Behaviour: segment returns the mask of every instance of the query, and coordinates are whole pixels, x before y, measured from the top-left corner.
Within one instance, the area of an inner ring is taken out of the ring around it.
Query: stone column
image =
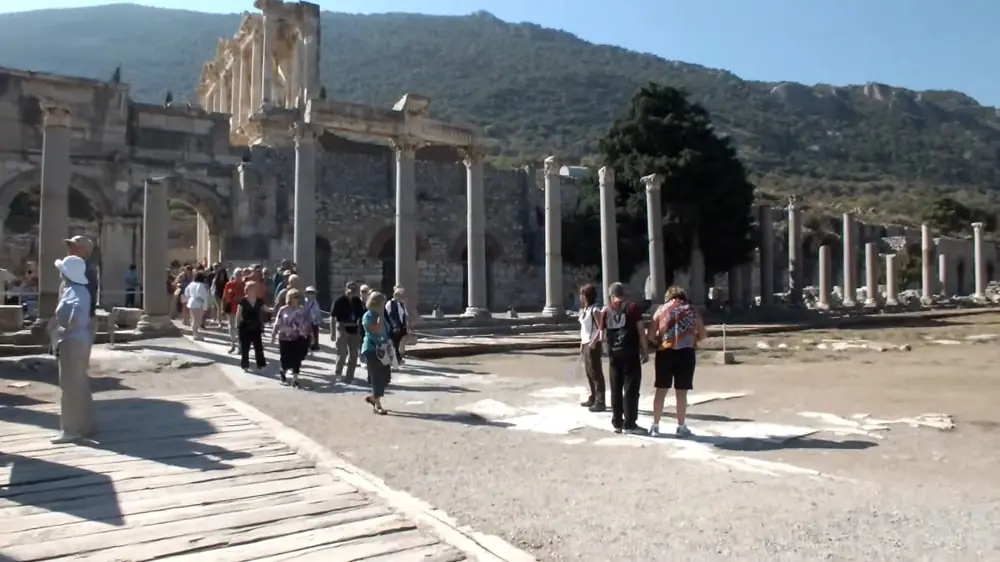
[[[71,177],[71,147],[70,112],[68,108],[53,104],[43,103],[41,108],[43,112],[43,147],[41,173],[41,196],[40,201],[37,275],[39,279],[38,318],[40,325],[51,317],[58,301],[61,276],[54,266],[55,260],[67,256],[66,239],[69,233],[69,188]]]
[[[887,254],[885,257],[886,279],[886,306],[898,306],[898,291],[896,277],[895,254]]]
[[[758,220],[760,231],[759,255],[760,259],[760,279],[761,305],[769,305],[773,303],[774,287],[774,251],[773,246],[774,238],[772,209],[766,205],[758,206]]]
[[[753,286],[753,263],[752,262],[741,265],[740,269],[742,294],[741,299],[745,308],[751,308],[755,305]]]
[[[137,327],[141,332],[179,332],[170,319],[170,298],[166,291],[168,260],[168,239],[169,217],[168,190],[173,178],[157,178],[147,180],[144,187],[142,284],[144,293],[143,304],[143,312]]]
[[[831,293],[831,279],[832,275],[831,266],[831,250],[830,246],[825,244],[819,247],[819,288],[817,308],[825,310],[830,308],[829,298]]]
[[[485,195],[482,154],[473,146],[465,151],[465,163],[467,170],[467,271],[468,297],[467,308],[463,316],[468,317],[489,317],[490,313],[487,300],[487,260]]]
[[[742,266],[737,266],[730,269],[727,275],[728,281],[728,296],[730,308],[734,310],[742,309],[746,306],[743,297],[744,292],[742,286]]]
[[[546,289],[546,303],[542,313],[547,316],[560,316],[564,314],[562,290],[563,274],[563,263],[561,251],[562,237],[561,188],[558,163],[554,155],[544,159],[545,245]]]
[[[246,84],[246,75],[245,52],[242,45],[238,45],[234,57],[234,74],[236,82],[234,86],[234,105],[232,122],[234,126],[240,126],[246,121],[246,106],[247,105],[246,94],[247,89]]]
[[[317,98],[319,94],[319,73],[320,55],[317,38],[311,34],[307,34],[303,41],[304,53],[304,87],[306,100]]]
[[[397,139],[394,143],[396,159],[396,204],[395,227],[395,252],[396,284],[404,286],[407,292],[407,308],[417,317],[419,282],[419,273],[417,257],[417,227],[418,223],[415,175],[415,157],[416,145],[411,139]]]
[[[700,239],[697,233],[693,237],[690,259],[690,266],[689,270],[691,281],[691,287],[689,291],[689,297],[694,305],[704,307],[707,303],[707,294],[705,278],[705,272],[704,255],[700,247]]]
[[[986,268],[983,239],[984,223],[980,222],[976,222],[971,225],[973,229],[974,239],[974,264],[975,288],[974,299],[985,302],[985,293],[987,282]]]
[[[865,243],[865,269],[866,291],[866,299],[864,305],[866,307],[878,307],[878,302],[877,251],[876,244],[872,242]]]
[[[300,97],[301,87],[300,83],[301,75],[301,61],[302,55],[301,38],[296,36],[292,42],[290,66],[289,71],[287,76],[288,84],[285,91],[286,107],[296,107]]]
[[[272,100],[274,53],[276,45],[275,27],[276,23],[275,18],[264,11],[262,17],[261,68],[261,88],[260,99],[262,104]]]
[[[132,252],[132,233],[136,225],[135,219],[119,217],[104,217],[100,235],[101,271],[101,278],[102,304],[114,306],[123,306],[125,298],[125,288],[124,281],[125,275],[133,261]]]
[[[251,45],[251,64],[249,104],[248,112],[251,114],[256,112],[261,106],[261,95],[263,91],[263,33],[259,33],[252,38]]]
[[[220,92],[220,112],[225,113],[230,113],[231,111],[230,105],[231,99],[230,69],[226,68],[220,74],[219,84]]]
[[[942,253],[938,255],[938,277],[941,293],[943,296],[948,297],[954,294],[950,291],[948,273],[949,271],[949,263],[948,256]]]
[[[855,228],[854,216],[850,213],[844,213],[842,217],[843,268],[843,299],[842,303],[844,307],[854,307],[856,304],[856,263],[854,234]]]
[[[925,305],[929,305],[933,303],[933,265],[934,254],[933,241],[930,227],[926,224],[921,224],[921,242],[922,258],[921,262],[922,278],[922,290],[921,303]]]
[[[801,210],[792,203],[787,207],[788,227],[788,286],[790,301],[797,304],[802,302],[803,278],[802,263],[803,265]]]
[[[618,243],[617,238],[615,177],[613,168],[603,166],[599,171],[600,214],[601,228],[602,269],[602,300],[606,299],[610,285],[619,280]]]
[[[299,123],[295,129],[295,176],[293,232],[293,254],[297,273],[300,277],[302,286],[316,285],[316,264],[316,136],[310,126]]]
[[[666,279],[663,230],[662,194],[661,189],[664,179],[661,174],[652,174],[642,178],[646,192],[648,255],[653,302],[660,302],[663,298],[666,291]]]

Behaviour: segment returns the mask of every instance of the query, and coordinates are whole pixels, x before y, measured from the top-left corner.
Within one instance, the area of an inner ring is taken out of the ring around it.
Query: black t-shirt
[[[332,315],[336,323],[345,324],[345,332],[351,334],[357,334],[360,321],[365,312],[365,308],[360,298],[347,295],[342,295],[334,301],[333,306]]]
[[[613,309],[609,306],[604,307],[603,322],[609,354],[615,356],[638,356],[640,350],[639,343],[640,336],[637,325],[641,318],[641,313],[634,302],[624,302],[617,309]]]

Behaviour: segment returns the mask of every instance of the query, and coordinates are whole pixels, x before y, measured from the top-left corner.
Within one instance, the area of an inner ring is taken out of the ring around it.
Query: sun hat
[[[85,261],[81,258],[77,256],[68,256],[64,258],[55,260],[54,265],[70,282],[84,285],[88,284],[86,273],[87,266]]]

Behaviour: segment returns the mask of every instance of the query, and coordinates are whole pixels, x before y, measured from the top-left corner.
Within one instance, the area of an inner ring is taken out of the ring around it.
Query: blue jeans
[[[371,390],[371,396],[374,398],[380,398],[384,396],[385,390],[390,381],[391,373],[391,366],[382,364],[378,357],[375,349],[369,349],[363,353],[369,377],[369,382]]]

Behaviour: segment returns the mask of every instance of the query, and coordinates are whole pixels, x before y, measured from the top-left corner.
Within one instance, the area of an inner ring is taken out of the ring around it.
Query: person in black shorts
[[[685,291],[677,286],[669,288],[665,296],[665,303],[655,313],[647,331],[647,337],[656,351],[654,360],[655,378],[655,390],[653,404],[653,422],[648,430],[651,436],[660,436],[659,425],[666,396],[671,388],[675,389],[677,422],[676,435],[680,437],[690,436],[691,432],[686,425],[687,394],[693,387],[693,380],[696,367],[696,345],[705,337],[705,329],[696,309],[689,301]]]

